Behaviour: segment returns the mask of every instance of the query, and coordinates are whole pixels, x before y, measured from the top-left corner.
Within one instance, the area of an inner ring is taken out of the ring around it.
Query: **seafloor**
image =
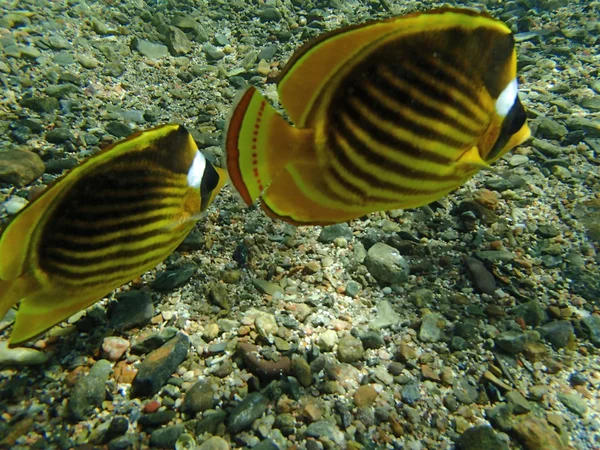
[[[369,449],[591,449],[600,447],[599,397],[600,297],[600,97],[600,2],[588,0],[522,0],[457,3],[486,9],[509,24],[517,35],[522,102],[526,105],[535,137],[496,163],[496,173],[484,172],[444,199],[422,209],[375,214],[342,226],[296,228],[272,221],[259,208],[243,209],[228,187],[179,250],[163,264],[50,332],[24,350],[6,350],[10,314],[2,324],[4,341],[0,344],[0,446],[13,449],[136,448]],[[0,218],[4,223],[57,176],[108,143],[138,130],[169,122],[184,123],[208,156],[220,160],[223,123],[237,90],[250,81],[274,96],[273,80],[293,51],[306,39],[343,25],[442,5],[426,1],[330,0],[98,1],[0,1]],[[38,157],[15,160],[14,150],[33,151]]]

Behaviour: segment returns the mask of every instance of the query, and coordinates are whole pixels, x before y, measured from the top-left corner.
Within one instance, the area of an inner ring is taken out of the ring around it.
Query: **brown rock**
[[[423,364],[421,367],[422,374],[424,378],[430,380],[438,382],[442,380],[441,379],[439,375],[434,371],[426,364]]]
[[[21,187],[30,183],[41,176],[45,170],[44,164],[39,156],[33,152],[16,150],[0,151],[0,182],[11,184]]]
[[[137,369],[125,361],[121,361],[115,365],[113,370],[114,372],[114,377],[117,383],[130,384],[133,380],[137,373]]]
[[[378,395],[377,391],[376,391],[372,385],[363,385],[358,388],[355,392],[353,397],[356,407],[369,406],[373,404]]]
[[[258,347],[252,344],[246,343],[238,343],[237,349],[243,358],[245,363],[250,371],[252,373],[260,378],[268,378],[266,379],[277,378],[287,376],[290,374],[291,366],[291,360],[287,357],[281,357],[276,361],[264,360],[259,356]]]
[[[566,448],[563,444],[559,436],[545,419],[537,417],[532,414],[527,415],[515,418],[515,423],[513,430],[517,437],[527,450],[562,450]]]

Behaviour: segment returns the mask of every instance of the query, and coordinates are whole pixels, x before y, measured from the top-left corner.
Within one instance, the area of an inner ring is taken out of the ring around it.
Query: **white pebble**
[[[3,206],[6,211],[8,215],[14,215],[26,206],[27,200],[23,198],[17,196],[13,196],[5,202],[4,202]]]

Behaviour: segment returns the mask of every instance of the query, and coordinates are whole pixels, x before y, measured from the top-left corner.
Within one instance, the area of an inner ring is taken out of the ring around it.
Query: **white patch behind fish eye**
[[[517,79],[515,78],[509,83],[501,93],[496,101],[495,106],[496,111],[501,117],[505,117],[509,112],[513,105],[514,105],[517,98],[518,86]]]
[[[203,154],[198,150],[187,175],[188,185],[194,188],[199,188],[202,180],[206,165],[206,160]]]

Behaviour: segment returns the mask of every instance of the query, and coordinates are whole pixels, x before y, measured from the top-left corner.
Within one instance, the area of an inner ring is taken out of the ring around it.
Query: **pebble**
[[[111,368],[110,362],[106,360],[98,360],[94,365],[87,376],[81,377],[72,388],[69,396],[68,409],[72,418],[77,421],[81,421],[87,418],[95,408],[101,406],[106,396],[106,384]]]
[[[132,42],[132,47],[146,57],[155,60],[161,59],[165,57],[169,54],[169,50],[167,46],[149,41],[145,39],[134,38]]]
[[[259,279],[253,279],[252,283],[258,290],[268,295],[273,295],[276,293],[284,293],[283,288],[278,284]]]
[[[31,348],[23,347],[8,348],[8,341],[0,341],[0,366],[10,366],[19,365],[24,366],[45,364],[49,360],[49,356],[45,353]]]
[[[397,249],[379,241],[368,250],[364,263],[371,275],[378,281],[382,283],[397,284],[403,283],[407,281],[410,272],[410,268],[406,260],[400,254]]]
[[[458,441],[458,447],[462,450],[509,450],[509,446],[493,429],[493,428],[487,425],[482,425],[469,428],[461,435]]]
[[[189,413],[193,415],[213,408],[215,403],[214,398],[214,392],[210,383],[204,379],[194,384],[185,394],[182,405],[182,411]]]
[[[186,284],[196,272],[197,266],[193,264],[186,264],[177,268],[167,270],[157,273],[156,277],[151,286],[153,289],[159,292],[166,293]]]
[[[45,138],[48,142],[58,144],[62,144],[68,141],[74,142],[75,138],[69,129],[65,128],[58,127],[45,133]]]
[[[574,328],[570,321],[564,320],[560,320],[547,323],[537,328],[537,330],[544,339],[557,348],[562,348],[566,347],[574,332]]]
[[[402,387],[401,392],[402,401],[409,405],[416,403],[421,397],[420,386],[418,383],[409,383]]]
[[[363,345],[364,349],[376,349],[384,347],[385,343],[384,339],[381,334],[376,331],[367,331],[359,336],[360,339]]]
[[[60,103],[58,99],[53,97],[45,96],[36,96],[23,99],[19,102],[22,106],[33,110],[39,113],[52,113],[60,108]]]
[[[436,313],[429,313],[424,316],[421,326],[419,330],[419,339],[423,342],[430,342],[432,343],[441,341],[442,336],[442,331],[444,327],[445,322],[443,318],[440,314]]]
[[[512,405],[505,403],[498,403],[491,408],[486,410],[486,416],[492,425],[496,428],[502,431],[507,432],[511,430],[513,426],[513,414]]]
[[[337,333],[333,330],[325,330],[324,332],[320,333],[317,339],[317,345],[321,351],[326,352],[332,351],[334,347],[338,342],[338,337]]]
[[[151,297],[148,293],[136,290],[131,290],[122,294],[117,297],[117,302],[111,306],[108,313],[109,319],[109,326],[114,329],[120,332],[136,327],[142,326],[150,322],[155,313],[153,302]]]
[[[581,417],[585,417],[585,414],[587,410],[587,406],[585,401],[579,393],[574,392],[572,393],[558,393],[557,397],[568,409]]]
[[[513,167],[516,167],[521,165],[526,164],[529,162],[529,158],[525,155],[518,154],[514,154],[509,160],[509,164]]]
[[[275,316],[269,313],[263,312],[254,312],[256,315],[254,322],[259,335],[271,342],[274,336],[277,332],[279,328],[276,320]]]
[[[351,335],[346,335],[340,339],[338,344],[337,355],[340,362],[347,363],[353,363],[361,360],[364,354],[364,350],[362,342],[357,338]]]
[[[527,335],[519,331],[512,331],[501,332],[495,339],[495,343],[497,347],[510,354],[516,354],[520,353],[524,350],[527,343],[528,339]]]
[[[521,304],[515,307],[511,312],[513,314],[517,317],[523,318],[526,324],[533,327],[537,327],[548,320],[548,317],[542,306],[539,301],[535,300],[529,302]]]
[[[297,378],[299,383],[304,387],[309,387],[312,383],[312,374],[310,366],[306,360],[302,356],[298,355],[294,355],[291,360],[291,370],[293,375]]]
[[[184,424],[178,424],[176,425],[166,426],[153,431],[150,436],[150,446],[166,449],[172,449],[174,448],[179,437],[184,433],[185,429]]]
[[[177,368],[186,358],[190,343],[189,338],[184,333],[178,333],[176,336],[159,348],[153,351],[147,355],[138,368],[138,372],[132,384],[132,396],[137,397],[155,395],[177,369]]]
[[[316,439],[325,438],[334,444],[337,444],[338,448],[345,448],[345,441],[344,434],[340,431],[336,425],[326,420],[320,420],[310,424],[305,431],[305,435]]]
[[[531,411],[531,405],[524,397],[521,393],[515,390],[513,390],[505,394],[506,402],[511,405],[512,409],[515,414],[525,414]]]
[[[356,390],[353,396],[354,403],[357,407],[370,406],[374,403],[378,395],[377,391],[375,389],[372,385],[363,385]]]
[[[464,259],[467,269],[470,274],[476,289],[481,292],[489,295],[493,295],[496,289],[496,284],[494,276],[490,273],[482,262],[475,258],[467,256],[465,256]]]
[[[230,444],[221,437],[217,436],[213,436],[200,445],[199,450],[230,450]],[[253,448],[255,449],[258,447],[256,446]]]
[[[167,45],[171,54],[174,56],[184,55],[190,53],[193,48],[192,42],[191,42],[183,31],[176,27],[170,26],[167,36]]]
[[[177,328],[171,327],[166,327],[155,332],[148,332],[138,336],[131,349],[131,353],[136,354],[144,354],[149,352],[158,348],[174,337],[178,332]]]
[[[168,410],[160,410],[156,412],[142,415],[138,420],[138,424],[144,428],[156,427],[162,425],[169,423],[176,416],[176,412],[172,410]]]
[[[600,347],[600,316],[595,315],[591,316],[587,316],[582,319],[582,323],[584,327],[588,333],[590,341],[597,347]]]
[[[110,337],[105,337],[102,345],[102,349],[105,354],[106,358],[111,361],[118,361],[125,353],[129,349],[130,345],[129,341],[121,337],[113,336],[108,336]]]
[[[353,232],[351,227],[346,223],[340,223],[342,224],[337,224],[323,227],[319,235],[318,240],[320,243],[330,244],[334,242],[336,238],[343,237],[349,241],[353,239]]]
[[[457,379],[455,381],[453,389],[453,393],[460,402],[467,405],[473,403],[477,400],[479,394],[478,385],[469,377],[465,376]]]
[[[536,416],[531,413],[516,418],[512,430],[517,437],[523,444],[527,450],[563,450],[566,448],[563,444],[559,436],[545,419]]]
[[[386,300],[380,300],[377,305],[377,314],[375,319],[370,323],[370,327],[375,330],[391,327],[399,323],[401,319],[400,315],[394,310],[390,302]]]
[[[563,125],[551,119],[547,118],[543,118],[539,123],[536,133],[537,136],[542,138],[554,140],[560,140],[565,137],[568,133],[567,128]]]
[[[44,163],[38,155],[30,151],[12,150],[0,151],[0,182],[14,185],[18,187],[24,186],[39,178],[44,173],[45,167]]]
[[[248,394],[232,411],[231,411],[227,420],[227,428],[230,433],[236,434],[247,428],[267,410],[268,402],[267,398],[258,392]]]

